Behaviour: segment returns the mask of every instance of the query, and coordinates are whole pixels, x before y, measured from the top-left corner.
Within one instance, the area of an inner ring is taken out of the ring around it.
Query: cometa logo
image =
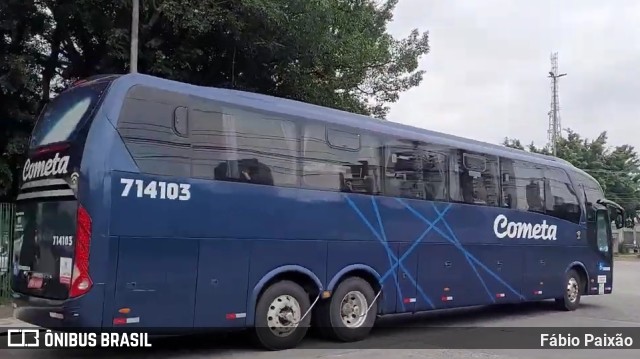
[[[69,161],[69,156],[60,157],[58,153],[56,153],[54,158],[35,162],[32,162],[28,159],[25,164],[23,171],[23,181],[27,181],[43,177],[52,176],[50,175],[66,174]]]
[[[495,235],[499,238],[524,239],[529,239],[556,240],[557,226],[555,225],[548,225],[544,219],[542,224],[535,224],[523,222],[515,222],[509,221],[507,217],[501,214],[495,218],[493,227]]]

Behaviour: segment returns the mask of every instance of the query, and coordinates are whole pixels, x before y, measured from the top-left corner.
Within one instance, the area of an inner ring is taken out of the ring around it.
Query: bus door
[[[589,247],[596,253],[597,261],[595,271],[597,274],[594,282],[588,284],[587,292],[590,294],[600,294],[611,293],[613,281],[613,237],[610,213],[610,208],[602,206],[591,207],[587,222],[587,232]],[[618,213],[615,220],[617,228],[622,228],[624,217],[622,213]]]

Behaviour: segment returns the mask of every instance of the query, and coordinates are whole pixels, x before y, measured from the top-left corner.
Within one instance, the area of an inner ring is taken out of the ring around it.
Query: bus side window
[[[176,113],[179,117],[183,110],[175,110],[189,101],[185,96],[174,92],[141,86],[135,86],[129,90],[123,104],[117,126],[117,130],[141,172],[149,174],[182,177],[188,177],[192,175],[191,156],[191,141],[188,135],[188,124],[184,121],[185,127],[175,128]],[[185,134],[179,134],[176,130],[184,130]]]
[[[239,180],[248,183],[291,187],[298,186],[297,165],[297,156],[298,146],[297,127],[295,123],[286,119],[260,113],[231,108],[225,108],[225,112],[229,117],[228,132],[235,132],[235,141]]]
[[[472,204],[480,204],[494,206],[500,206],[502,201],[499,191],[500,181],[500,171],[498,167],[498,161],[497,157],[480,154],[470,153],[465,153],[462,151],[454,151],[457,159],[456,167],[454,170],[454,176],[458,181],[460,189],[452,199],[454,200]]]
[[[419,147],[414,149],[408,148],[394,148],[393,146],[388,149],[385,173],[385,194],[391,196],[405,198],[422,199],[436,201],[449,201],[447,180],[448,174],[448,161],[446,155],[434,151],[430,151]]]
[[[297,151],[298,143],[296,127],[294,123],[285,119],[273,118],[261,113],[245,111],[240,109],[207,104],[199,104],[201,108],[192,110],[190,115],[191,135],[193,151],[192,165],[194,177],[224,181],[249,183],[254,184],[284,186],[297,186]]]
[[[574,172],[573,176],[576,180],[575,182],[579,184],[577,189],[578,195],[581,200],[585,202],[590,202],[593,204],[595,204],[597,200],[604,198],[604,194],[599,184],[593,180],[583,175],[584,174]]]
[[[502,206],[508,208],[517,208],[517,204],[518,200],[517,195],[516,179],[514,167],[514,161],[505,158],[501,158],[500,161],[501,183],[502,193]]]
[[[545,209],[544,205],[545,191],[542,169],[536,165],[528,162],[520,161],[515,160],[513,164],[515,179],[514,179],[516,190],[516,209],[528,211],[544,213]]]
[[[306,123],[303,130],[302,147],[302,184],[303,188],[376,195],[381,194],[381,180],[380,154],[381,142],[377,137],[365,134],[361,135],[357,133],[355,129],[344,129],[328,128],[323,125],[314,123]]]
[[[578,196],[572,185],[566,172],[558,168],[547,167],[544,169],[545,177],[545,185],[547,193],[545,203],[546,213],[558,218],[579,224],[581,213]]]
[[[448,174],[448,163],[449,165],[448,157],[442,153],[428,151],[423,156],[423,169],[425,178],[427,185],[427,200],[449,201]]]

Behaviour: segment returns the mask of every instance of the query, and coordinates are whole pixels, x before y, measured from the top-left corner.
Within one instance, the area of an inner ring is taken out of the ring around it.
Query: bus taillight
[[[87,211],[80,205],[78,205],[77,218],[76,241],[74,264],[70,293],[70,297],[77,297],[87,293],[91,288],[93,284],[89,274],[89,258],[90,250],[91,228],[91,219]]]
[[[35,150],[33,154],[38,156],[43,155],[47,153],[64,151],[70,147],[70,143],[66,142],[60,142],[56,143],[40,147]]]

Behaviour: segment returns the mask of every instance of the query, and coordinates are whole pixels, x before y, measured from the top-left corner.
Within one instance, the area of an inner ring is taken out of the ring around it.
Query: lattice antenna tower
[[[566,74],[559,74],[558,67],[558,53],[556,52],[551,54],[551,69],[549,72],[549,78],[551,78],[551,88],[552,94],[550,110],[548,114],[549,116],[548,141],[554,156],[557,154],[557,142],[562,136],[562,132],[561,121],[559,111],[560,110],[559,103],[559,90],[558,83],[560,77],[566,76]]]

